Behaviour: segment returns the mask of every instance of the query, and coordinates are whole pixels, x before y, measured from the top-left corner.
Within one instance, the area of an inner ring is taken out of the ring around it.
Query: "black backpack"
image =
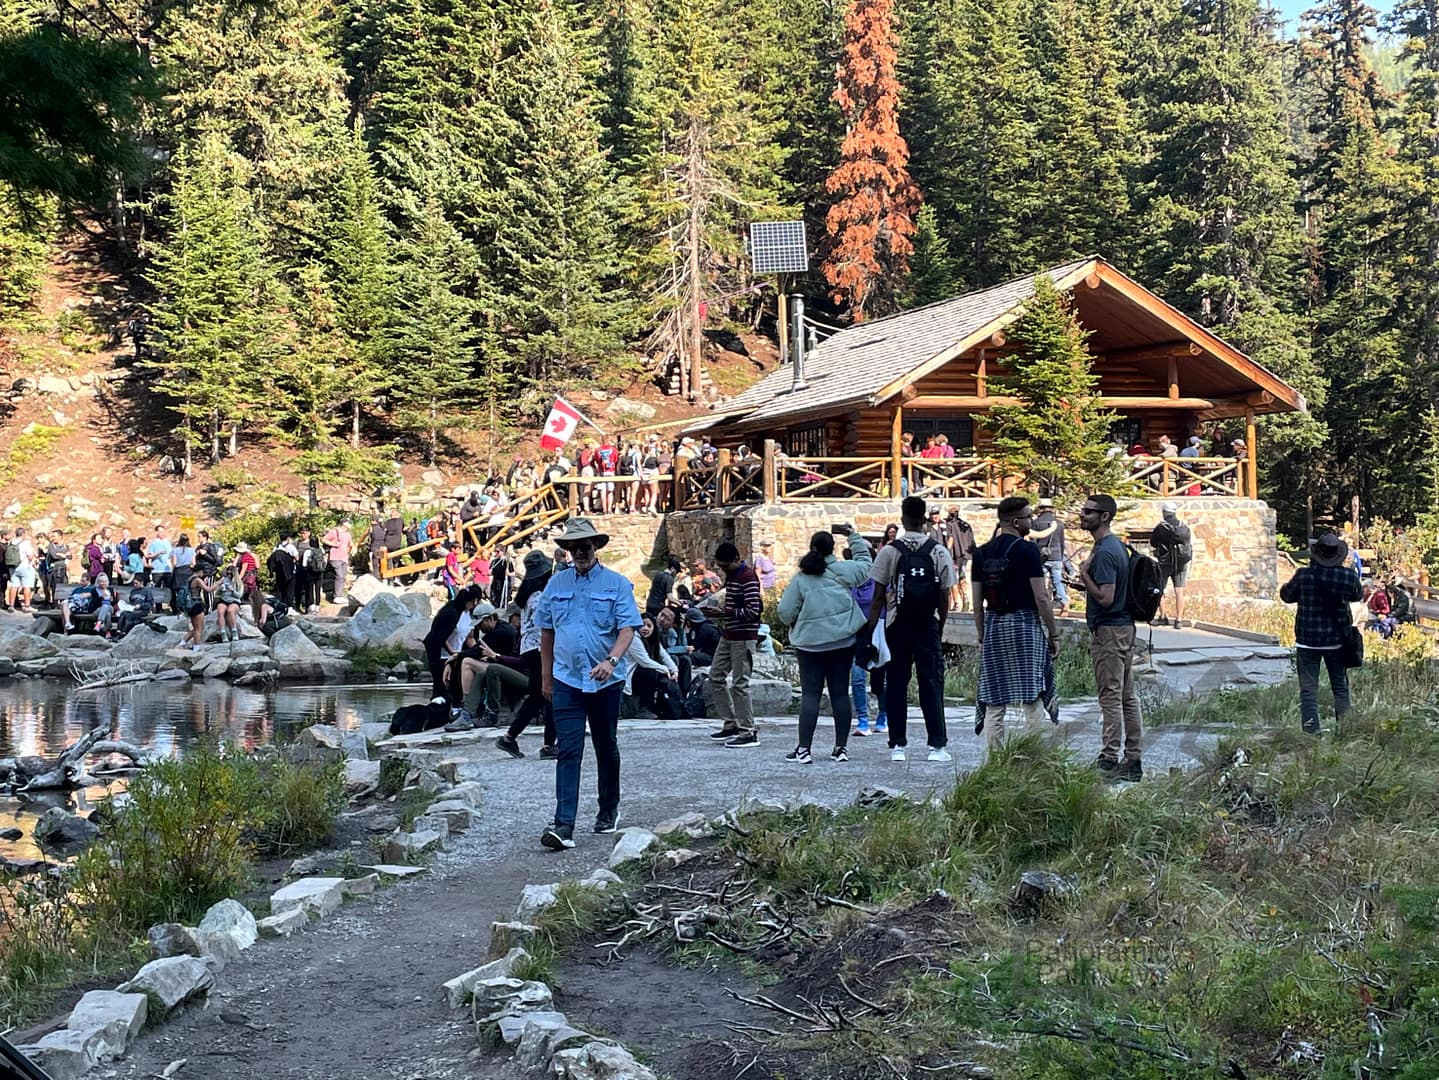
[[[322,573],[326,568],[326,557],[322,549],[312,545],[306,549],[303,556],[305,569],[314,573]]]
[[[940,601],[940,589],[932,555],[937,542],[929,537],[916,550],[901,541],[898,545],[899,561],[896,584],[898,598],[897,617],[903,619],[913,618],[932,619],[937,614]]]
[[[1151,623],[1158,611],[1163,594],[1163,576],[1158,562],[1151,556],[1139,552],[1126,543],[1125,548],[1129,555],[1128,570],[1128,584],[1125,607],[1125,612],[1137,623]]]
[[[1156,557],[1167,563],[1172,563],[1173,569],[1180,569],[1186,566],[1192,561],[1193,553],[1191,532],[1189,527],[1182,523],[1174,524],[1164,521],[1155,527],[1151,535],[1151,546],[1155,551]]]
[[[423,704],[401,706],[393,715],[390,726],[390,735],[412,734],[445,726],[450,720],[450,712],[448,706],[437,701]]]
[[[1011,543],[1005,547],[1001,556],[990,555],[981,560],[976,559],[975,580],[981,584],[985,609],[991,614],[999,615],[1008,613],[1005,580],[1010,556],[1015,544],[1019,542],[1018,538],[1011,538]]]

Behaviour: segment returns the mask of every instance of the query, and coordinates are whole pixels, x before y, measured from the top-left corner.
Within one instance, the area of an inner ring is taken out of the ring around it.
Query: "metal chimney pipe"
[[[797,392],[807,388],[804,372],[804,364],[806,353],[805,327],[803,322],[804,302],[802,294],[791,294],[791,311],[792,329],[790,337],[793,356],[793,380],[792,391]]]

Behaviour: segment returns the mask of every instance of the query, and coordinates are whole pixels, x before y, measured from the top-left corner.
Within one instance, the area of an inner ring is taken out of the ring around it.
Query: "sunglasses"
[[[595,545],[589,542],[573,542],[569,545],[568,549],[572,554],[576,553],[587,552],[591,553],[596,550]]]

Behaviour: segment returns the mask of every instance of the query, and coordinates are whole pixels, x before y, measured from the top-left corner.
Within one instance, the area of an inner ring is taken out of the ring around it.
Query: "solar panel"
[[[808,273],[809,265],[804,222],[800,221],[751,222],[749,246],[753,272],[757,274],[780,273]]]

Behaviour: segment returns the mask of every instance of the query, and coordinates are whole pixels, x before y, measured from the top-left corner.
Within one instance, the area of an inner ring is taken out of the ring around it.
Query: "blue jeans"
[[[1052,586],[1055,602],[1062,607],[1068,607],[1069,601],[1068,593],[1063,577],[1063,560],[1046,560],[1044,565]]]
[[[857,721],[866,722],[868,718],[868,671],[857,663],[852,664],[850,681],[854,715]]]
[[[1330,686],[1334,697],[1336,718],[1341,717],[1350,710],[1350,698],[1347,672],[1341,660],[1341,650],[1317,650],[1298,646],[1296,650],[1296,662],[1300,691],[1301,717],[1303,728],[1308,731],[1317,731],[1319,727],[1319,714],[1318,691],[1321,665],[1327,669]]]
[[[624,683],[617,682],[598,691],[587,693],[557,680],[553,683],[553,713],[557,742],[555,824],[573,827],[577,813],[579,785],[587,720],[597,762],[599,814],[611,816],[617,812],[619,802],[621,761],[617,743],[617,728]]]

